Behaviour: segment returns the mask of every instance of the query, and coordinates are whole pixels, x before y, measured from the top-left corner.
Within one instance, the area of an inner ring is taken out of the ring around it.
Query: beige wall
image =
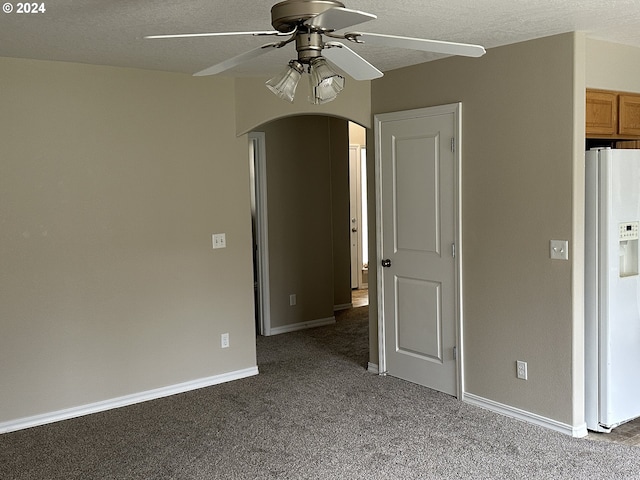
[[[253,367],[256,363],[255,356],[247,141],[235,135],[234,80],[94,66],[1,58],[0,63],[0,332],[0,423]],[[227,234],[227,249],[212,251],[211,233]],[[230,349],[220,350],[220,333],[230,332]]]
[[[333,240],[332,240],[334,296],[334,306],[343,306],[351,303],[351,282],[350,205],[349,164],[349,122],[335,117],[328,118],[330,140],[332,221]]]
[[[587,39],[586,44],[587,57],[586,72],[586,87],[616,90],[630,92],[640,92],[640,52],[639,48],[591,39]]]
[[[370,125],[370,83],[350,82],[337,100],[321,107],[309,105],[304,94],[292,106],[270,95],[260,80],[205,77],[83,65],[0,58],[0,306],[0,383],[4,395],[0,408],[0,424],[164,387],[255,368],[255,344],[247,139],[242,134],[269,120],[305,112],[333,115]],[[211,233],[227,233],[227,249],[212,251]],[[229,332],[231,348],[220,350],[220,334]],[[332,315],[333,290],[327,314]]]
[[[277,120],[260,128],[266,135],[267,189],[268,204],[271,328],[277,328],[298,323],[332,318],[334,301],[333,234],[332,222],[331,159],[332,148],[330,130],[331,119],[324,116],[300,116]],[[289,297],[292,293],[297,296],[297,305],[289,306]],[[345,141],[344,152],[349,149]]]
[[[372,109],[374,114],[444,104],[461,101],[463,105],[463,219],[464,363],[466,392],[573,426],[583,425],[582,398],[582,364],[573,364],[582,351],[575,339],[582,339],[582,331],[573,308],[574,292],[580,292],[581,279],[573,277],[575,263],[581,263],[581,238],[574,242],[574,235],[579,235],[581,221],[581,194],[574,185],[574,176],[580,176],[583,153],[577,139],[584,138],[583,115],[578,126],[574,125],[576,88],[580,96],[584,96],[584,73],[575,62],[577,36],[568,34],[492,49],[481,59],[451,58],[390,72],[372,84]],[[548,258],[550,239],[566,239],[574,247],[572,261],[553,261]],[[516,379],[515,360],[528,361],[529,381]],[[377,349],[372,349],[372,361],[377,363]]]

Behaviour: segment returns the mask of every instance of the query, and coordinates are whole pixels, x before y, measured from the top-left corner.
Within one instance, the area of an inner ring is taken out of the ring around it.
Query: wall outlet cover
[[[517,378],[521,379],[526,380],[528,379],[527,362],[522,361],[518,361],[516,362],[517,372]]]
[[[550,258],[558,260],[569,260],[569,246],[568,241],[562,240],[550,240]]]

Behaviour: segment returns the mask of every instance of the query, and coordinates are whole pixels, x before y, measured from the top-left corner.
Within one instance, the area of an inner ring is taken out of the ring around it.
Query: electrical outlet
[[[521,379],[526,380],[528,379],[528,375],[527,362],[522,361],[518,361],[516,362],[517,372],[517,378]]]
[[[295,306],[297,303],[297,298],[296,294],[291,294],[289,298],[289,302],[290,306]]]
[[[569,246],[568,241],[562,240],[550,240],[550,258],[558,260],[569,260]]]
[[[229,333],[224,333],[222,334],[221,335],[221,348],[227,348],[230,346],[229,339]]]

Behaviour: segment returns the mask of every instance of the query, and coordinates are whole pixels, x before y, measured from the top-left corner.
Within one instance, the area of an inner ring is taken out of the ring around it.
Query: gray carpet
[[[366,307],[339,313],[337,325],[258,340],[260,376],[103,413],[0,436],[0,479],[445,479],[640,479],[640,450],[635,447],[572,438],[467,405],[446,395],[390,377],[380,377],[366,372],[367,342]]]

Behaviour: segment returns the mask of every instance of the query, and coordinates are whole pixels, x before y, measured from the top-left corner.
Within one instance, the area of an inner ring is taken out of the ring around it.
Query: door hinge
[[[454,346],[453,349],[453,359],[456,360],[457,360],[457,346]]]
[[[452,253],[452,257],[455,258],[456,256],[456,247],[455,243],[452,243],[451,247]]]
[[[455,153],[455,137],[452,137],[451,140],[451,149],[452,153]]]

